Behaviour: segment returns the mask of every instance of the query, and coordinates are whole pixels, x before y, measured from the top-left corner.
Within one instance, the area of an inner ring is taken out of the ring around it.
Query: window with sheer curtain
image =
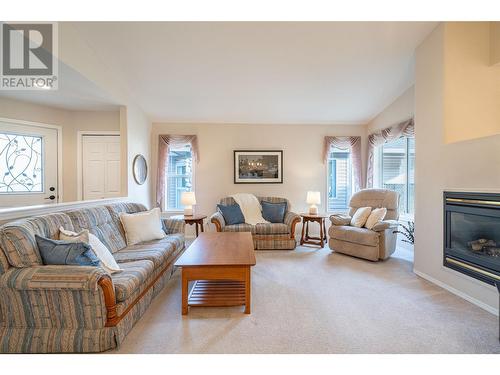
[[[327,170],[327,199],[328,197],[327,207],[328,213],[337,210],[344,210],[348,208],[353,186],[352,165],[350,150],[343,150],[335,148],[332,148],[327,161],[328,172]]]
[[[178,146],[173,146],[169,147],[168,160],[168,169],[166,175],[165,202],[167,211],[180,211],[184,209],[180,201],[182,192],[187,191],[192,191],[193,171],[193,160],[191,147],[190,143]]]
[[[414,193],[415,189],[414,180],[415,150],[415,141],[413,137],[401,137],[395,140],[385,143],[377,148],[377,158],[378,162],[375,165],[375,173],[374,186],[397,191],[400,195],[400,212],[403,214],[414,214]]]

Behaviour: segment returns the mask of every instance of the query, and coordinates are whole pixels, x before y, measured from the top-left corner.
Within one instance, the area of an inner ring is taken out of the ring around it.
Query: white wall
[[[451,22],[445,24],[444,35],[445,40],[444,47],[444,132],[445,142],[450,143],[500,134],[500,66],[491,66],[490,48],[495,45],[490,44],[490,37],[495,34],[490,34],[490,22]]]
[[[0,117],[36,122],[54,125],[58,125],[62,127],[62,153],[63,202],[71,202],[77,200],[77,135],[78,131],[91,130],[105,131],[104,130],[116,131],[120,129],[119,118],[119,111],[73,111],[4,98],[0,96]]]
[[[417,49],[416,56],[415,110],[416,134],[416,174],[415,221],[416,225],[415,258],[414,268],[415,272],[492,311],[498,311],[498,293],[495,288],[468,277],[443,266],[443,190],[456,189],[474,191],[500,191],[500,176],[497,172],[499,163],[500,136],[495,136],[451,144],[445,144],[444,135],[444,111],[446,98],[444,94],[444,72],[446,68],[444,62],[445,24],[441,24]]]
[[[152,187],[153,189],[152,180],[156,172],[152,167],[150,136],[152,129],[152,124],[140,109],[130,105],[125,108],[126,114],[126,118],[128,145],[127,151],[128,159],[127,167],[128,183],[128,196],[131,201],[142,203],[149,207],[152,207]],[[138,154],[142,154],[148,162],[148,176],[146,182],[142,185],[138,185],[133,178],[132,165],[134,157]]]
[[[414,86],[411,86],[389,105],[385,108],[367,124],[367,135],[374,133],[379,130],[395,125],[408,119],[414,116],[415,106],[415,99]]]
[[[149,207],[152,203],[151,172],[144,186],[139,186],[134,182],[131,172],[131,164],[135,155],[139,153],[143,154],[151,166],[150,151],[150,141],[151,123],[143,111],[136,103],[128,89],[116,75],[112,66],[107,66],[106,62],[96,55],[85,39],[80,36],[76,28],[67,22],[59,22],[59,59],[67,64],[108,93],[121,107],[119,118],[122,137],[122,160],[126,162],[122,171],[126,182],[123,187],[131,201],[143,203]]]
[[[415,103],[414,86],[411,86],[389,105],[385,108],[366,125],[367,136],[374,133],[405,121],[414,116],[415,110]],[[379,163],[374,163],[373,180],[373,187],[381,187],[380,174],[381,176]],[[368,143],[366,147],[368,148]]]
[[[154,123],[152,137],[153,162],[157,159],[158,134],[197,134],[200,152],[200,161],[195,167],[195,189],[198,204],[195,208],[197,212],[209,215],[215,212],[216,205],[222,197],[239,192],[249,192],[258,195],[282,196],[290,200],[293,212],[303,212],[308,208],[305,202],[307,190],[322,191],[322,205],[318,208],[325,211],[326,187],[326,166],[322,160],[322,151],[324,136],[328,135],[351,136],[362,136],[362,150],[366,149],[365,127],[357,125],[268,125],[242,124],[176,124]],[[233,151],[238,149],[283,150],[283,184],[233,184]],[[365,152],[362,160],[366,159]],[[152,167],[156,169],[156,162]]]

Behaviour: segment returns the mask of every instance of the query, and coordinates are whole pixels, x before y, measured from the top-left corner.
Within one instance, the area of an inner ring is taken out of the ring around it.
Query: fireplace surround
[[[500,194],[459,192],[444,192],[444,247],[443,258],[444,266],[448,267],[489,284],[499,287],[500,283]]]

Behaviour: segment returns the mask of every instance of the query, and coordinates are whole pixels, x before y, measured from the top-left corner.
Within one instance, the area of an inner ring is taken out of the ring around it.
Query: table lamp
[[[317,215],[318,213],[318,209],[316,205],[321,203],[321,201],[320,192],[314,191],[308,191],[307,194],[307,200],[306,198],[307,204],[309,204],[310,205],[309,210],[309,214],[312,215]]]
[[[193,192],[182,192],[181,197],[181,204],[184,205],[184,215],[187,216],[192,216],[193,214],[193,207],[196,203],[195,193]]]

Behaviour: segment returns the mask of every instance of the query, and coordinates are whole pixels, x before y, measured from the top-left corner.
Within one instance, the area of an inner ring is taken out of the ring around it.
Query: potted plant
[[[399,223],[399,226],[403,229],[399,230],[396,230],[392,233],[398,233],[402,234],[405,238],[401,241],[414,245],[414,222],[412,221],[407,221],[407,224],[401,223]]]

